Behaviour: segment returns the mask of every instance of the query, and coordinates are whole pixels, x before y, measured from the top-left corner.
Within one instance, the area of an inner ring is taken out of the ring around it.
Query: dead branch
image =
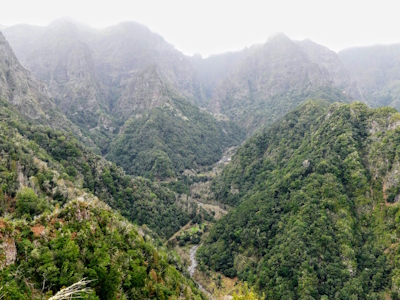
[[[72,285],[61,290],[55,295],[48,299],[49,300],[54,300],[73,299],[77,299],[84,298],[80,295],[83,293],[88,294],[93,292],[94,291],[90,288],[86,287],[86,285],[95,280],[86,280],[86,278],[83,278],[83,279],[77,282]]]

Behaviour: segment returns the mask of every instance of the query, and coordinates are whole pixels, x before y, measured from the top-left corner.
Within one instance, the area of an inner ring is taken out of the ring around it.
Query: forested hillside
[[[197,205],[189,203],[180,203],[172,192],[146,179],[127,176],[123,170],[106,161],[81,145],[72,134],[39,125],[30,125],[7,103],[3,101],[0,111],[0,287],[5,299],[40,299],[54,294],[63,287],[71,285],[84,277],[91,281],[89,285],[93,292],[84,299],[176,299],[183,296],[189,299],[202,299],[193,282],[179,273],[184,270],[176,256],[162,247],[161,240],[169,237],[196,215]],[[146,226],[142,229],[130,224],[128,220]],[[129,220],[111,210],[110,206],[119,211]]]
[[[30,125],[9,108],[3,106],[0,113],[1,119],[1,130],[0,135],[2,139],[1,147],[4,171],[1,178],[4,185],[3,192],[13,199],[19,190],[16,178],[28,185],[45,189],[50,198],[62,204],[75,197],[74,188],[85,189],[89,192],[93,193],[112,207],[118,210],[130,220],[140,224],[146,224],[162,237],[169,237],[196,215],[196,204],[178,202],[173,192],[147,179],[128,176],[122,169],[98,156],[80,144],[73,135],[42,126]]]
[[[0,219],[1,254],[0,283],[3,299],[41,299],[53,295],[62,288],[73,284],[84,278],[91,281],[88,285],[91,293],[80,293],[81,299],[177,299],[183,297],[187,299],[203,299],[192,281],[180,273],[183,269],[177,256],[163,248],[161,243],[139,228],[133,226],[99,200],[87,197],[70,202],[62,208],[48,209],[33,221],[26,219],[29,215],[39,213],[32,210],[33,206],[44,201],[42,195],[38,197],[32,189],[24,188],[17,195],[17,205],[15,213]]]
[[[130,174],[136,174],[156,179],[164,179],[173,177],[177,174],[181,174],[186,169],[194,169],[204,166],[211,165],[220,159],[225,149],[238,144],[245,139],[245,133],[237,125],[230,121],[216,121],[210,113],[190,104],[178,95],[170,92],[168,97],[172,100],[172,104],[167,103],[160,107],[154,107],[139,117],[128,120],[110,148],[111,150],[107,158],[121,166]]]
[[[397,263],[400,207],[398,203],[400,190],[399,180],[400,156],[400,114],[390,108],[371,109],[361,103],[329,105],[317,102],[308,102],[279,121],[248,140],[239,150],[225,170],[212,183],[217,200],[237,206],[230,213],[216,224],[198,254],[202,264],[231,277],[239,276],[265,294],[266,299],[384,299],[390,296],[398,300],[399,272]]]

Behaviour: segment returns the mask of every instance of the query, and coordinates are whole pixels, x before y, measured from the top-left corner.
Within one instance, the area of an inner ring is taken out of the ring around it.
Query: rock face
[[[60,112],[54,102],[50,99],[48,90],[45,84],[35,79],[31,72],[24,68],[19,62],[9,44],[0,32],[0,99],[2,107],[6,103],[20,115],[27,120],[34,123],[51,126],[53,128],[74,132],[76,136],[87,142],[89,145],[93,145],[93,142],[83,136],[80,130]]]
[[[51,23],[47,28],[25,25],[21,31],[21,26],[12,27],[5,31],[22,63],[38,78],[47,84],[49,93],[61,110],[65,113],[78,125],[89,125],[93,127],[97,125],[97,120],[102,111],[108,112],[106,90],[96,72],[94,62],[91,51],[88,46],[83,40],[86,36],[84,31],[86,27],[73,24],[66,20],[61,20]],[[25,40],[26,35],[24,30],[32,34]]]
[[[344,66],[339,57],[337,53],[333,51],[328,48],[318,44],[308,39],[304,39],[306,40],[295,42],[306,52],[308,57],[312,62],[317,64],[326,75],[329,78],[332,85],[338,88],[356,100],[363,100],[363,96],[357,81],[353,78],[351,72]]]
[[[171,99],[168,93],[169,86],[163,81],[161,70],[155,65],[150,65],[139,72],[129,80],[115,104],[113,111],[114,115],[126,120],[131,116],[135,116],[144,112],[152,108],[158,107],[166,103],[172,103]]]
[[[367,47],[353,48],[343,50],[339,52],[339,56],[344,65],[351,73],[351,74],[358,82],[366,103],[373,107],[384,106],[390,106],[400,110],[400,43],[393,45],[379,45]]]
[[[204,59],[199,55],[195,55],[190,58],[192,62],[198,72],[206,98],[209,99],[211,98],[214,90],[219,82],[227,76],[232,70],[240,65],[251,51],[261,45],[255,45],[250,48],[246,48],[241,51],[225,53],[211,56],[205,59]]]
[[[225,78],[221,80],[214,90],[208,107],[213,112],[225,114],[234,120],[245,126],[249,133],[263,125],[271,122],[309,98],[321,98],[330,101],[334,100],[345,101],[360,96],[349,74],[340,62],[336,53],[324,47],[310,41],[294,42],[282,33],[268,39],[266,44],[250,49],[245,59],[241,59]]]
[[[149,106],[160,105],[167,101],[166,97],[160,97],[156,86],[154,91],[147,92],[143,90],[151,88],[154,83],[152,70],[157,69],[159,84],[171,84],[185,97],[193,103],[201,103],[203,98],[201,88],[195,71],[188,59],[160,36],[152,32],[145,26],[132,22],[127,22],[101,30],[94,29],[67,19],[62,19],[52,22],[48,27],[41,27],[26,25],[19,25],[8,28],[4,31],[22,63],[38,78],[44,81],[49,86],[49,93],[61,110],[69,116],[72,121],[83,128],[96,128],[99,124],[99,118],[105,114],[114,115],[118,122],[122,110],[124,119],[129,118],[128,114],[146,110]],[[127,103],[131,109],[126,111]],[[146,101],[152,105],[143,105]]]
[[[133,22],[124,22],[100,31],[97,38],[87,41],[95,56],[96,64],[106,86],[112,89],[114,93],[118,96],[124,93],[125,89],[136,82],[136,77],[140,75],[145,69],[156,67],[161,76],[162,80],[176,88],[185,97],[193,103],[201,103],[203,98],[201,87],[194,68],[188,58],[174,48],[174,46],[168,43],[159,35],[150,31],[146,26]]]
[[[174,105],[169,90],[194,105],[203,105],[205,99],[197,73],[188,58],[169,44],[159,35],[152,32],[146,27],[134,22],[126,22],[101,30],[97,30],[68,19],[59,19],[44,27],[19,25],[7,28],[4,32],[24,65],[38,78],[46,83],[49,94],[59,109],[84,132],[93,139],[103,154],[107,154],[112,142],[126,121],[141,115],[147,111],[165,104]]]
[[[34,79],[30,72],[21,66],[3,35],[0,32],[0,97],[18,108],[20,112],[32,119],[44,118],[45,112],[55,108],[54,103],[46,96],[47,91],[45,86]]]

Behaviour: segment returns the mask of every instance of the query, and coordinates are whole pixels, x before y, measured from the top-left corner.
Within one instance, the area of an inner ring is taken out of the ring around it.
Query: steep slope
[[[263,125],[271,123],[309,98],[321,98],[331,101],[348,101],[353,98],[350,94],[353,89],[350,79],[337,57],[335,53],[326,48],[307,41],[295,42],[282,34],[278,34],[269,39],[267,43],[262,46],[253,48],[241,64],[231,71],[229,75],[219,83],[215,90],[208,106],[211,111],[224,114],[245,127],[249,133]]]
[[[246,58],[251,49],[258,46],[252,46],[250,49],[246,48],[244,50],[235,52],[230,52],[216,55],[212,55],[204,60],[200,55],[195,55],[190,58],[199,75],[199,78],[202,84],[205,95],[207,99],[210,99],[214,90],[219,82],[223,79],[238,65]]]
[[[47,27],[28,27],[27,31],[35,33],[24,39],[26,26],[15,26],[7,29],[6,32],[29,68],[37,76],[47,83],[49,92],[60,109],[96,143],[103,154],[121,165],[133,175],[159,176],[155,170],[154,164],[158,158],[163,161],[166,157],[173,162],[164,175],[173,176],[187,168],[194,168],[198,165],[211,164],[219,160],[225,147],[239,144],[243,139],[243,133],[238,127],[229,122],[219,121],[212,115],[201,111],[195,106],[203,101],[203,92],[196,73],[189,59],[169,44],[160,36],[152,32],[145,26],[132,22],[127,22],[101,30],[96,30],[69,20],[56,20]],[[156,111],[161,113],[156,115],[161,118],[155,122],[146,122],[146,131],[136,127],[140,134],[135,136],[127,134],[126,129],[135,126],[144,126],[145,121]],[[168,129],[175,139],[158,138],[166,133],[160,124],[165,123],[167,117]],[[147,158],[144,166],[137,166],[145,161],[140,158],[144,153]],[[200,145],[194,146],[200,138],[206,142]],[[170,115],[170,110],[178,112],[176,116]],[[21,47],[25,43],[31,47]],[[150,131],[153,138],[148,138]],[[152,149],[147,154],[145,149]]]
[[[69,202],[65,207],[44,213],[34,221],[25,220],[26,216],[10,218],[0,218],[0,247],[2,254],[0,265],[0,285],[2,289],[3,299],[42,299],[50,297],[65,286],[69,286],[85,277],[89,281],[88,288],[92,291],[77,295],[73,298],[90,299],[183,299],[205,299],[197,289],[191,279],[182,275],[183,268],[177,256],[166,251],[157,240],[153,239],[150,233],[129,223],[96,198],[80,197],[82,199]],[[17,195],[18,201],[41,201],[32,189],[25,188]]]
[[[89,41],[89,45],[93,49],[99,70],[103,77],[105,84],[111,88],[116,98],[123,94],[126,88],[135,84],[135,76],[139,74],[145,68],[156,65],[162,74],[163,80],[181,92],[183,96],[193,103],[201,103],[203,97],[201,88],[195,71],[187,58],[172,45],[168,43],[159,35],[150,31],[146,26],[133,22],[124,22],[119,24],[105,29],[100,32],[97,38]],[[132,99],[136,99],[133,95]]]
[[[9,108],[1,106],[0,113],[0,285],[3,299],[42,299],[50,296],[62,288],[85,278],[91,281],[88,285],[94,292],[83,299],[160,299],[185,297],[189,299],[203,299],[193,282],[183,275],[184,269],[178,257],[164,248],[156,233],[152,232],[145,225],[141,228],[133,225],[92,194],[93,192],[112,206],[118,208],[130,219],[140,224],[146,223],[164,239],[168,237],[188,221],[187,214],[176,206],[174,194],[139,178],[129,178],[119,169],[82,148],[73,137],[43,127],[31,126],[22,120]],[[184,207],[190,208],[189,204],[185,202]]]
[[[21,62],[38,78],[47,84],[49,93],[58,106],[72,121],[83,129],[96,127],[101,115],[108,112],[108,107],[106,89],[100,82],[99,77],[96,72],[94,62],[91,51],[84,41],[86,30],[91,30],[81,25],[63,19],[53,22],[45,28],[32,27],[28,25],[11,27],[6,31],[6,36],[11,38],[10,43],[17,49],[16,54],[20,54]],[[25,40],[25,34],[30,32],[29,38]]]
[[[400,44],[395,45],[381,45],[366,47],[346,49],[339,52],[339,56],[344,65],[351,73],[358,82],[367,103],[373,107],[383,106],[387,105],[400,110]]]
[[[36,80],[29,71],[22,67],[2,34],[0,33],[0,98],[3,106],[6,102],[12,107],[17,109],[19,114],[32,123],[50,126],[55,129],[60,129],[66,132],[72,131],[78,138],[85,142],[90,146],[94,146],[92,141],[82,135],[81,131],[66,118],[57,108],[54,102],[49,98],[47,88],[44,84]]]
[[[226,148],[239,144],[245,137],[244,131],[230,121],[217,121],[210,113],[191,104],[166,86],[160,95],[170,100],[161,106],[153,108],[128,120],[112,145],[111,150],[107,158],[122,166],[129,173],[160,179],[165,179],[180,174],[186,169],[196,169],[201,166],[211,165],[219,160]]]
[[[395,257],[398,249],[400,207],[398,203],[400,188],[398,175],[400,170],[399,135],[400,114],[390,108],[369,109],[366,105],[360,103],[330,105],[312,102],[308,102],[300,108],[290,113],[282,120],[257,134],[240,147],[232,162],[214,182],[213,188],[218,200],[237,207],[214,226],[205,244],[199,250],[199,257],[204,264],[231,277],[238,276],[266,294],[266,299],[382,299],[390,296],[395,300],[398,296],[399,272]]]
[[[318,44],[308,39],[300,41],[295,41],[307,54],[308,58],[314,63],[318,64],[319,67],[326,73],[328,78],[330,78],[332,85],[338,88],[346,93],[356,100],[363,100],[362,94],[358,85],[358,82],[353,79],[350,71],[346,69],[344,65],[341,61],[337,53],[333,51],[328,48]]]
[[[127,176],[123,170],[115,165],[103,159],[82,145],[73,135],[60,131],[56,131],[44,126],[30,125],[13,110],[2,106],[0,113],[1,136],[0,153],[2,161],[5,165],[0,177],[0,185],[7,196],[13,199],[19,190],[18,180],[31,188],[39,188],[45,190],[49,198],[50,204],[54,205],[58,203],[62,204],[77,197],[76,190],[85,190],[94,194],[113,208],[119,211],[131,221],[140,225],[145,224],[162,238],[169,238],[184,225],[197,215],[197,205],[183,200],[177,200],[173,192],[147,179]]]

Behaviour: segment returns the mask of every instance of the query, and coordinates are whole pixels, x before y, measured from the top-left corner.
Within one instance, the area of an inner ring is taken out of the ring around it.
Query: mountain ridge
[[[230,277],[238,276],[265,294],[266,299],[340,298],[349,299],[355,295],[360,298],[375,297],[379,299],[389,294],[392,298],[397,297],[398,269],[391,248],[399,245],[389,235],[398,235],[398,228],[394,221],[399,211],[399,176],[398,134],[400,114],[394,109],[387,107],[372,109],[359,102],[349,104],[307,102],[270,127],[256,134],[240,147],[231,162],[213,182],[213,190],[220,201],[237,207],[216,223],[198,253],[201,264]]]

